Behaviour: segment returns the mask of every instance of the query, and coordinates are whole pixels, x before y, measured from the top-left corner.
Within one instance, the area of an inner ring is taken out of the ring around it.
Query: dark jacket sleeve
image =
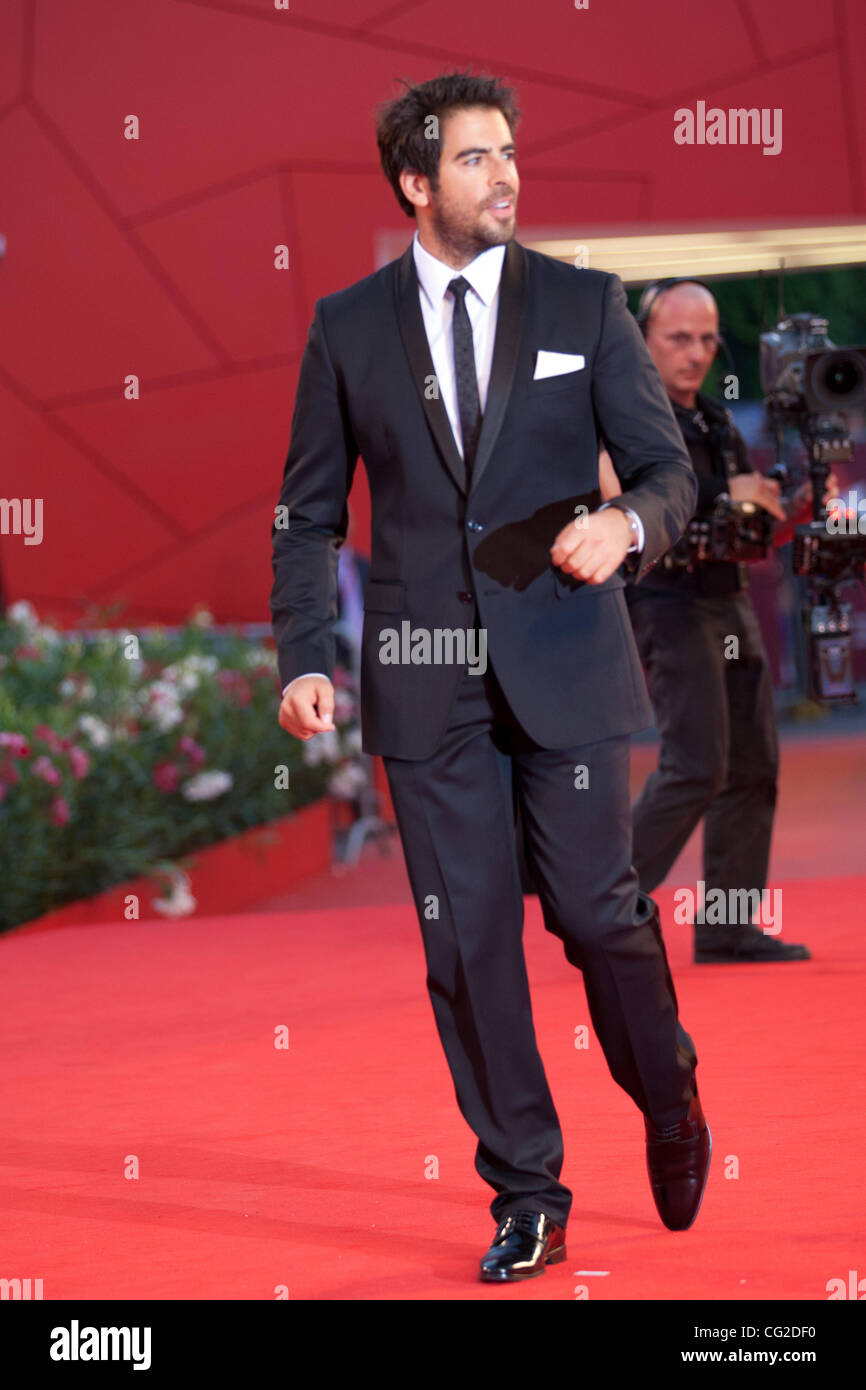
[[[727,480],[714,476],[698,476],[698,502],[695,515],[704,515],[713,511],[715,500],[719,495],[727,490],[728,486]]]
[[[604,440],[624,492],[611,500],[611,506],[630,507],[639,515],[645,530],[645,543],[634,567],[635,583],[677,541],[695,511],[698,484],[684,441],[663,385],[636,322],[628,310],[624,287],[618,275],[610,275],[605,289],[602,324],[593,373],[592,392],[598,430]]]
[[[337,578],[338,552],[345,539],[348,525],[347,500],[359,454],[326,339],[323,300],[318,300],[301,364],[294,406],[289,447],[279,501],[271,531],[273,580],[270,608],[282,687],[299,675],[317,670],[333,677],[335,650],[333,625],[337,617]]]
[[[707,515],[713,511],[715,499],[729,488],[729,480],[714,476],[698,476],[698,502],[696,514]],[[737,469],[737,474],[752,473],[752,468],[748,453],[748,448],[740,432],[734,427],[732,432],[735,449]]]

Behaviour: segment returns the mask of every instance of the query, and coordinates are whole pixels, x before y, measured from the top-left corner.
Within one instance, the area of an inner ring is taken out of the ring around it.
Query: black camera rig
[[[774,529],[773,517],[763,508],[751,501],[735,501],[723,493],[717,498],[712,513],[692,518],[679,541],[661,558],[661,568],[693,570],[707,564],[723,562],[753,562],[765,559],[771,546]]]
[[[830,522],[823,498],[832,466],[854,458],[846,412],[866,405],[866,347],[837,347],[828,339],[828,320],[805,312],[781,318],[774,329],[760,335],[761,378],[768,418],[775,435],[777,459],[782,459],[785,426],[796,427],[806,448],[812,491],[812,520],[794,530],[793,570],[807,580],[808,600],[801,610],[807,652],[809,691],[814,700],[855,702],[851,640],[851,605],[841,599],[842,585],[863,581],[866,570],[866,536],[856,527],[848,533]]]

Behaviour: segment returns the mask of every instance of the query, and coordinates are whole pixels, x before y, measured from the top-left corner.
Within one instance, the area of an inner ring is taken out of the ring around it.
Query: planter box
[[[332,858],[332,807],[324,798],[291,815],[251,829],[231,839],[196,851],[179,862],[190,878],[190,890],[198,905],[190,917],[223,915],[252,908],[287,891],[309,878],[329,871]],[[152,901],[165,895],[163,878],[159,886],[149,878],[142,877],[119,884],[89,899],[78,900],[10,929],[14,931],[48,930],[64,926],[125,921],[125,898],[132,893],[139,897],[139,918],[170,922],[152,907]]]

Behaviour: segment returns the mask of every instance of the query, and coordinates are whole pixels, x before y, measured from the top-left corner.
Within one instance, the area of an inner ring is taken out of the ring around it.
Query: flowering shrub
[[[273,647],[243,638],[239,631],[217,632],[201,613],[179,632],[152,630],[139,638],[121,629],[65,635],[40,622],[30,603],[18,602],[0,617],[0,930],[133,877],[151,873],[193,851],[293,811],[327,794],[353,799],[364,777],[357,763],[361,735],[355,724],[355,699],[344,672],[336,671],[335,730],[304,743],[291,738],[276,722],[281,690]]]

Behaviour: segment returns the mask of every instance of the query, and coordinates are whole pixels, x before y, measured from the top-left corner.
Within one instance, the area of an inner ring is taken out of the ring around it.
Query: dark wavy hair
[[[440,138],[427,138],[428,121],[431,116],[437,117],[439,131],[443,119],[454,110],[478,106],[497,108],[505,118],[513,140],[521,118],[513,90],[489,74],[474,75],[467,70],[444,73],[424,83],[413,85],[404,79],[399,79],[407,90],[401,95],[381,105],[377,111],[377,138],[383,171],[394,191],[401,208],[407,216],[414,217],[415,209],[403,193],[399,181],[402,171],[412,171],[427,177],[434,192],[439,186]]]

